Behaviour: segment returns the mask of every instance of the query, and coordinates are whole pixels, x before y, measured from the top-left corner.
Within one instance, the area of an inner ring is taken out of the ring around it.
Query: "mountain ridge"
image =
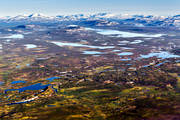
[[[83,21],[98,20],[115,22],[115,21],[119,23],[134,25],[138,27],[149,26],[167,26],[180,27],[180,15],[169,16],[165,17],[166,16],[145,15],[130,15],[126,14],[122,15],[121,14],[119,15],[108,13],[87,14],[66,15],[46,16],[46,15],[39,13],[33,13],[35,14],[25,15],[20,15],[13,17],[7,16],[9,17],[2,17],[0,18],[0,22],[50,22],[69,21]]]

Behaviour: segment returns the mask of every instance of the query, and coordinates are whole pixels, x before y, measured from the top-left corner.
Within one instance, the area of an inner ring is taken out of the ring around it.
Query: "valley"
[[[46,24],[38,21],[33,21],[37,17],[33,18],[31,22],[26,20],[6,22],[9,26],[4,26],[5,19],[0,25],[0,119],[7,120],[37,120],[60,120],[115,120],[167,120],[180,119],[180,51],[180,29],[176,26],[151,26],[146,24],[139,26],[132,24],[121,24],[122,20],[116,19],[95,20],[91,18],[87,19],[83,18],[67,21],[65,20],[57,21],[53,19]],[[44,20],[47,22],[47,19],[41,18],[40,21]]]

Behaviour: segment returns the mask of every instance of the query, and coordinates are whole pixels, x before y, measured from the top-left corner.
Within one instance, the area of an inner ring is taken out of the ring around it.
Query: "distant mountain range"
[[[175,27],[180,28],[180,15],[171,16],[167,17],[163,16],[143,15],[117,15],[106,13],[101,13],[88,15],[82,14],[72,15],[68,15],[48,16],[41,14],[39,14],[35,13],[37,14],[25,15],[20,15],[13,17],[4,17],[0,18],[0,22],[12,23],[13,22],[36,22],[51,22],[70,21],[84,21],[84,23],[89,24],[93,24],[99,26],[110,26],[119,24],[128,25],[133,25],[139,27],[150,26],[154,26]]]

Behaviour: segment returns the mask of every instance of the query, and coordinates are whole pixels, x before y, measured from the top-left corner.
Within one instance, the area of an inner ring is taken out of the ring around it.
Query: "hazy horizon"
[[[13,16],[25,14],[40,13],[42,13],[49,16],[61,15],[80,14],[89,14],[106,12],[116,14],[134,14],[155,15],[161,15],[166,16],[175,15],[180,13],[180,1],[178,0],[170,0],[172,1],[166,0],[153,0],[149,1],[137,0],[130,0],[126,1],[120,0],[98,0],[100,1],[93,0],[89,1],[77,0],[76,1],[70,0],[36,0],[38,1],[30,0],[14,0],[10,2],[6,0],[2,1],[1,0],[0,15],[1,17],[8,16]]]

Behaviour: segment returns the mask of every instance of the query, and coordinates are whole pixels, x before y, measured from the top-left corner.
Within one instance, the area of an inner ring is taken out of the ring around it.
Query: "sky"
[[[95,13],[105,12],[117,14],[132,14],[159,15],[163,15],[167,16],[171,15],[180,14],[180,0],[0,0],[0,16],[14,16],[23,14],[40,13],[51,16],[58,15],[62,15],[77,14],[84,13],[88,14]]]

